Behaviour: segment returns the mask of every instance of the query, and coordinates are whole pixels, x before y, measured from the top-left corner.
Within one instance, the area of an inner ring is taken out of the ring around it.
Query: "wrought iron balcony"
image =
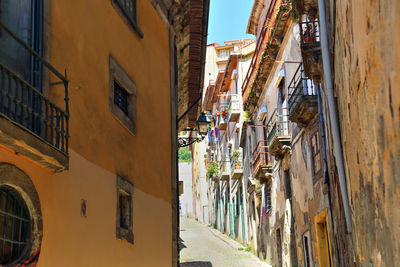
[[[29,52],[32,62],[42,68],[43,66],[47,68],[50,75],[53,75],[61,81],[49,85],[63,85],[65,93],[64,99],[65,103],[65,110],[62,109],[44,95],[34,84],[29,82],[20,74],[1,61],[0,66],[0,143],[14,151],[30,159],[40,165],[52,171],[61,171],[68,168],[69,114],[68,107],[68,81],[65,75],[61,74],[35,51],[7,27],[0,22],[0,27],[16,41],[16,43]],[[37,78],[41,81],[41,75]]]
[[[229,180],[230,175],[229,166],[230,168],[229,163],[231,161],[226,160],[222,160],[219,162],[220,172],[220,179],[223,180]]]
[[[240,179],[243,175],[242,158],[242,153],[239,153],[239,157],[237,158],[231,158],[231,175],[232,179]]]
[[[256,147],[253,152],[253,161],[252,165],[253,169],[253,174],[254,178],[258,179],[262,179],[267,177],[268,175],[272,173],[272,165],[270,159],[268,144],[268,140],[259,140]]]
[[[278,159],[282,158],[286,151],[290,148],[291,142],[291,138],[289,128],[289,110],[286,108],[278,108],[274,110],[274,111],[268,122],[267,127],[267,136],[268,141],[269,153]]]
[[[319,27],[318,18],[314,18],[304,14],[300,16],[300,20],[299,25],[301,44],[301,49],[305,72],[305,76],[310,77],[314,79],[319,79],[322,73],[320,61],[321,56],[320,46],[320,42]]]
[[[228,110],[228,116],[229,122],[238,122],[240,115],[241,110],[240,103],[239,95],[231,95],[230,102]]]
[[[305,76],[303,67],[302,63],[300,63],[288,87],[289,91],[289,117],[290,121],[297,123],[298,126],[302,128],[306,127],[310,121],[314,118],[318,111],[317,86],[313,82],[313,81]]]

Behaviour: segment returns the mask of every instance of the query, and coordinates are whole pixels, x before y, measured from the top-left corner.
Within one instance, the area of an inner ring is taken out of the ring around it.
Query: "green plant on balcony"
[[[250,121],[250,116],[251,116],[249,111],[247,110],[245,110],[244,113],[244,121]]]
[[[240,169],[240,162],[239,157],[240,159],[240,154],[239,150],[233,150],[232,155],[232,161],[234,162],[235,168],[236,169]]]
[[[219,167],[217,163],[216,162],[212,162],[208,167],[207,172],[207,176],[210,178],[217,176],[219,172]]]

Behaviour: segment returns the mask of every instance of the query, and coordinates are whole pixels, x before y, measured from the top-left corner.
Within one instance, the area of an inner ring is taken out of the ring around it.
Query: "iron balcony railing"
[[[320,42],[319,27],[318,19],[317,18],[311,21],[307,17],[306,20],[302,22],[298,23],[300,24],[300,30],[301,44],[304,45],[315,44]]]
[[[46,97],[36,88],[21,77],[21,76],[4,64],[0,63],[0,113],[32,134],[36,136],[68,156],[68,148],[69,132],[68,83],[66,76],[61,74],[26,43],[14,33],[6,26],[0,22],[0,27],[4,30],[23,47],[28,50],[32,58],[44,66],[61,81],[50,84],[52,85],[63,84],[65,91],[65,111],[60,108]]]
[[[268,144],[267,140],[259,140],[256,147],[253,152],[253,161],[252,165],[253,171],[253,176],[256,176],[259,171],[260,167],[266,167],[271,165],[270,156],[268,150]]]
[[[276,108],[270,118],[267,124],[267,145],[270,146],[277,137],[285,136],[289,136],[290,135],[289,130],[289,110],[286,108]]]
[[[289,113],[292,114],[296,107],[304,96],[316,96],[317,94],[317,88],[314,84],[312,80],[308,78],[304,75],[304,70],[303,65],[304,64],[300,63],[294,75],[289,84],[288,88],[289,94],[289,98],[288,102],[289,106]]]

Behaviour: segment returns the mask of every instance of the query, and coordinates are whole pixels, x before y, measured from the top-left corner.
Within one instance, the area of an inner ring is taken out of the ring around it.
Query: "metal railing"
[[[272,146],[271,145],[277,136],[288,136],[290,135],[289,130],[289,113],[287,108],[276,108],[270,118],[267,124],[267,142],[268,146]]]
[[[299,23],[301,42],[302,45],[320,43],[319,26],[318,20],[316,17],[312,22],[311,20],[310,22],[308,18],[305,19],[307,20]]]
[[[64,102],[65,100],[65,111],[60,108],[46,97],[36,88],[26,81],[18,74],[5,65],[0,62],[0,113],[32,134],[33,134],[58,150],[67,155],[68,151],[69,129],[68,125],[69,121],[68,94],[68,81],[66,75],[62,75],[27,44],[6,26],[0,22],[0,27],[4,30],[23,47],[28,50],[32,57],[45,67],[61,81],[50,84],[55,85],[61,84],[64,85],[65,93]]]
[[[270,156],[268,150],[268,144],[267,140],[259,140],[256,147],[253,152],[253,160],[252,164],[253,170],[253,175],[255,176],[258,172],[259,168],[262,166],[269,166],[271,165]]]
[[[288,86],[289,96],[288,102],[289,106],[289,112],[291,115],[293,111],[301,100],[303,96],[316,96],[317,94],[317,88],[314,84],[312,80],[308,78],[304,75],[304,70],[303,65],[304,64],[300,63]]]

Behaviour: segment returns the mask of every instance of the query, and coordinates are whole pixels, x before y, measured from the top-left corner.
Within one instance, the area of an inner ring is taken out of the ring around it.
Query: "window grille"
[[[130,115],[128,113],[128,98],[129,94],[124,87],[122,87],[115,79],[114,82],[114,104],[116,104],[126,115]]]
[[[30,218],[27,206],[17,191],[7,186],[1,186],[0,189],[0,260],[1,265],[10,263],[21,257],[21,256],[25,249],[30,233]]]

